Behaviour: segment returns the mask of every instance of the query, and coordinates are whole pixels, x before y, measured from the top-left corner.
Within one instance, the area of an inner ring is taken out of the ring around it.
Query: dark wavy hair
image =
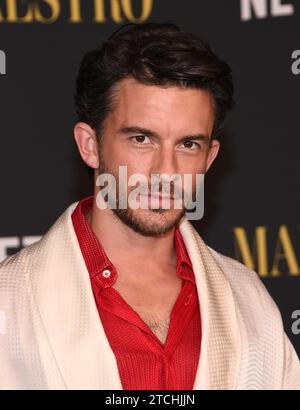
[[[127,77],[132,77],[146,85],[169,86],[175,86],[207,90],[213,97],[215,112],[215,118],[213,132],[213,138],[221,126],[227,111],[234,107],[232,72],[228,64],[221,60],[216,56],[207,42],[192,34],[181,30],[176,24],[170,22],[164,23],[150,23],[138,24],[130,23],[123,26],[116,31],[96,49],[85,54],[79,69],[76,85],[76,92],[74,98],[78,120],[88,123],[96,132],[99,141],[103,131],[103,123],[109,111],[113,109],[118,82]]]

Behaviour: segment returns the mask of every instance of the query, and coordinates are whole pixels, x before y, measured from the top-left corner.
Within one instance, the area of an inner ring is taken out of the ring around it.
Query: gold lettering
[[[60,15],[61,11],[61,4],[60,0],[34,0],[28,1],[21,0],[19,1],[26,4],[26,14],[22,16],[20,14],[20,10],[18,10],[18,0],[6,0],[6,17],[0,9],[0,22],[17,23],[28,23],[36,21],[40,23],[49,24],[56,22]],[[134,23],[141,23],[148,19],[153,9],[153,0],[140,0],[141,4],[141,11],[139,16],[134,15],[132,0],[107,0],[110,6],[111,19],[118,24],[122,23],[126,19]],[[81,6],[82,5],[81,0],[69,0],[70,14],[68,22],[73,23],[82,23],[83,20]],[[106,23],[105,0],[94,0],[94,22],[99,23]],[[41,1],[43,1],[50,9],[51,15],[46,18],[41,9]]]
[[[267,238],[266,231],[267,233],[266,227],[262,226],[259,227],[258,228],[257,226],[255,239],[257,252],[258,272],[260,276],[267,276],[268,274],[268,265],[267,244]]]
[[[256,270],[256,261],[257,263],[257,273],[261,276],[268,276],[268,267],[267,246],[266,227],[261,226],[256,228],[255,233],[254,245],[251,253],[251,251],[246,232],[244,228],[238,227],[234,229],[235,240],[236,258],[246,265],[250,269]]]
[[[111,13],[113,21],[114,21],[117,23],[121,23],[123,20],[121,14],[120,1],[118,0],[111,0]]]
[[[104,23],[106,19],[105,18],[105,14],[104,1],[102,0],[95,0],[94,3],[95,14],[94,21],[98,23]]]
[[[48,18],[44,17],[41,13],[38,4],[36,4],[35,11],[35,17],[38,22],[46,24],[51,24],[57,20],[60,14],[60,4],[59,0],[43,0],[44,2],[48,4],[51,9],[52,13],[50,17]]]
[[[282,273],[279,270],[279,264],[280,260],[286,260],[289,270],[289,271],[292,276],[296,276],[300,275],[300,270],[299,266],[291,239],[286,225],[282,225],[279,229],[278,237],[273,264],[271,272],[273,276],[278,276]],[[281,252],[281,247],[284,252]]]
[[[135,23],[139,23],[143,22],[150,16],[153,6],[153,0],[142,0],[142,12],[140,17],[135,17],[133,13],[132,6],[132,0],[111,0],[111,15],[114,22],[118,23],[122,23],[123,19],[121,13],[121,8],[125,15],[128,20]],[[96,21],[101,22],[105,21],[105,15],[103,1],[96,0],[95,6],[96,16]]]
[[[141,17],[137,18],[133,15],[132,6],[132,0],[121,0],[122,8],[128,20],[135,23],[141,23],[145,21],[150,16],[153,6],[153,0],[142,0],[142,12]]]
[[[29,23],[33,21],[34,17],[33,11],[33,7],[31,6],[28,7],[27,13],[25,16],[19,17],[18,13],[16,0],[11,0],[6,2],[7,8],[7,17],[6,22],[11,23]]]
[[[70,17],[69,21],[72,23],[80,23],[82,22],[81,9],[81,0],[70,0]]]

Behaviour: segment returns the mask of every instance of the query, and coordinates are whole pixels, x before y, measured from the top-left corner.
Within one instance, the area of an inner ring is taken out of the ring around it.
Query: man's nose
[[[170,176],[178,172],[177,165],[178,167],[176,155],[174,148],[168,147],[161,147],[155,154],[150,172],[152,173],[150,174],[166,174]]]

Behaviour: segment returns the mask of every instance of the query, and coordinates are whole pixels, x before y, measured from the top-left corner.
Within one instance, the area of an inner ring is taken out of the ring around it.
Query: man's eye
[[[185,149],[186,148],[190,150],[202,149],[200,148],[202,148],[200,144],[190,140],[188,140],[183,143]]]
[[[136,143],[140,145],[145,145],[145,143],[150,142],[150,140],[148,136],[144,135],[136,135],[138,136],[134,136],[129,139],[131,139]]]

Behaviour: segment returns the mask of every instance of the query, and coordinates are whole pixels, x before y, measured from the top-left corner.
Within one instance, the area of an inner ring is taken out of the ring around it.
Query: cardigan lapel
[[[208,247],[188,220],[184,217],[180,224],[180,230],[193,266],[195,277],[200,307],[202,332],[200,358],[196,375],[193,389],[207,390],[214,389],[234,389],[236,385],[236,375],[238,370],[239,356],[239,335],[237,329],[237,320],[233,295],[229,284],[221,268],[212,255]]]
[[[61,374],[68,389],[97,389],[106,390],[122,388],[116,360],[107,338],[98,313],[91,286],[89,276],[72,223],[71,215],[78,202],[71,204],[36,245],[36,251],[30,269],[33,295],[51,347]],[[234,389],[237,366],[238,337],[234,302],[230,287],[220,267],[214,259],[207,246],[187,219],[183,218],[179,226],[185,245],[193,266],[200,305],[202,334],[200,358],[193,389]]]
[[[51,347],[67,389],[97,389],[101,390],[122,389],[121,382],[115,357],[104,331],[97,309],[92,290],[89,276],[77,239],[72,223],[71,215],[78,202],[71,204],[38,243],[38,253],[34,258],[34,265],[29,269],[32,273],[31,282],[36,303]],[[46,377],[51,377],[45,367]]]

